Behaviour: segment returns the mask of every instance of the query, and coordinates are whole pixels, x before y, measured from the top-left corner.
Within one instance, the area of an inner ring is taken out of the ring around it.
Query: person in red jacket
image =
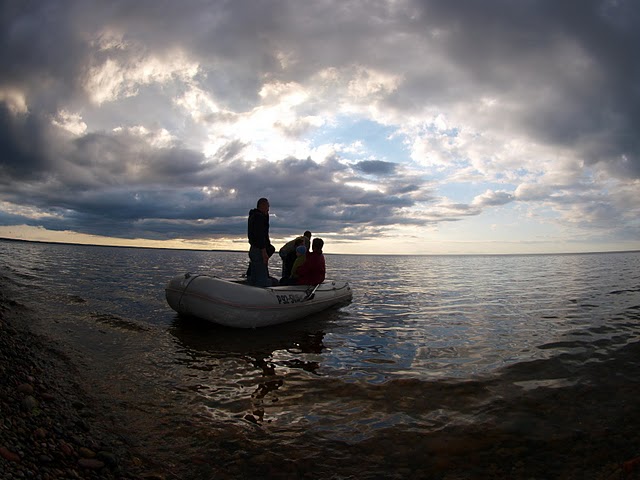
[[[324,281],[326,272],[324,255],[323,255],[322,250],[324,243],[322,239],[318,238],[314,238],[312,245],[313,251],[306,254],[306,260],[297,270],[298,279],[297,280],[297,284],[302,285],[318,285]]]

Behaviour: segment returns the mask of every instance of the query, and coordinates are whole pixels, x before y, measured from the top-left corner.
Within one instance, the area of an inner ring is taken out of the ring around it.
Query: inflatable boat
[[[165,289],[166,299],[171,308],[180,314],[189,315],[230,327],[245,328],[256,328],[288,322],[302,318],[329,308],[349,303],[352,298],[352,291],[348,282],[327,280],[321,284],[308,286],[302,285],[266,287],[247,286],[246,281],[224,279],[214,276],[187,273],[183,275],[179,275],[170,280]]]

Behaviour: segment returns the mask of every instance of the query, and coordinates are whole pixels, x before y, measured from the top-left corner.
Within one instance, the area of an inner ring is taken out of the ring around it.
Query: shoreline
[[[29,314],[27,307],[15,302],[0,291],[0,469],[3,479],[34,478],[46,480],[59,478],[100,479],[164,479],[164,475],[144,473],[143,462],[130,448],[126,439],[100,407],[77,381],[77,370],[70,360],[49,341],[32,332],[21,318]]]

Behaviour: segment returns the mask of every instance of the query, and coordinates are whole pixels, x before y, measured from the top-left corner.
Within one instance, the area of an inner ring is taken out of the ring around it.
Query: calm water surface
[[[597,254],[510,256],[364,256],[326,255],[328,278],[351,280],[355,297],[350,305],[282,326],[249,331],[229,329],[179,317],[165,304],[164,286],[173,275],[189,271],[237,278],[247,267],[246,253],[177,251],[41,244],[0,241],[0,277],[13,297],[30,308],[34,329],[59,341],[79,365],[82,377],[95,395],[116,403],[118,420],[138,432],[139,442],[159,458],[172,457],[178,449],[191,459],[206,456],[214,446],[256,442],[272,451],[287,445],[307,445],[308,453],[321,448],[324,456],[344,455],[338,445],[354,445],[382,435],[400,436],[407,432],[429,432],[446,426],[485,421],[481,404],[506,394],[507,386],[520,389],[580,383],[586,379],[536,370],[539,361],[566,358],[566,362],[604,362],[611,353],[638,339],[640,299],[640,252]],[[506,368],[516,365],[524,369],[523,378],[492,391],[451,393],[450,388],[501,377]],[[279,272],[279,261],[270,267]]]

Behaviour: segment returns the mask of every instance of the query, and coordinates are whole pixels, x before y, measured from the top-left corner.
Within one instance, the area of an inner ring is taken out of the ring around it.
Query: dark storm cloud
[[[46,127],[35,116],[29,115],[17,118],[8,110],[6,104],[0,103],[0,181],[13,182],[41,176],[49,169],[49,163],[46,154],[46,147],[44,141]]]
[[[286,235],[301,228],[337,232],[358,225],[387,225],[407,222],[396,214],[398,208],[414,205],[415,188],[398,187],[398,191],[391,195],[346,186],[336,181],[336,175],[346,175],[350,168],[335,159],[319,164],[311,160],[285,159],[279,162],[258,165],[233,158],[243,148],[234,141],[221,150],[222,158],[207,159],[201,154],[187,149],[142,147],[134,136],[99,133],[91,133],[74,140],[66,147],[67,154],[47,176],[46,181],[30,181],[26,190],[25,183],[12,183],[10,172],[0,171],[5,199],[20,204],[27,204],[52,214],[35,222],[26,217],[21,219],[15,216],[3,220],[8,223],[19,221],[29,225],[39,225],[52,230],[72,230],[82,233],[127,238],[145,237],[150,239],[195,238],[206,236],[242,236],[246,229],[246,216],[260,196],[272,198],[272,230],[275,235]],[[404,178],[398,177],[395,182],[402,183]]]
[[[0,62],[2,69],[0,76],[0,87],[19,87],[27,92],[31,108],[38,114],[54,112],[61,102],[77,94],[88,52],[87,44],[81,36],[74,15],[73,2],[22,2],[9,0],[0,4]]]
[[[500,1],[481,2],[465,1],[426,0],[414,2],[420,13],[420,24],[423,28],[444,31],[440,41],[443,52],[460,70],[460,77],[467,75],[479,93],[510,97],[524,106],[510,115],[512,121],[522,126],[536,141],[577,148],[589,164],[606,163],[613,174],[640,177],[640,144],[636,133],[640,128],[640,58],[636,52],[640,41],[640,4],[634,1],[576,0],[559,2],[548,0],[522,2]]]
[[[445,0],[420,0],[392,5],[381,2],[254,2],[164,2],[161,9],[155,1],[80,2],[4,2],[1,57],[4,81],[21,82],[46,78],[50,86],[69,91],[76,88],[90,50],[83,38],[107,25],[148,48],[161,52],[176,46],[191,51],[213,70],[203,81],[212,91],[222,93],[227,102],[255,100],[264,73],[287,80],[300,80],[321,68],[349,65],[356,61],[405,76],[405,85],[393,96],[401,107],[406,97],[414,107],[456,96],[503,95],[527,104],[515,112],[503,112],[540,140],[582,148],[587,162],[611,161],[613,170],[637,175],[640,117],[640,62],[636,51],[640,41],[640,4],[632,1],[581,0],[512,2],[503,0],[450,2]],[[284,72],[274,56],[279,48],[296,53],[300,60]],[[451,67],[438,72],[438,59],[445,58]],[[39,94],[42,104],[56,96]],[[589,140],[595,135],[600,140],[596,146]],[[627,159],[626,167],[618,161],[624,154]],[[451,79],[451,68],[458,74]]]
[[[366,174],[387,175],[392,174],[395,170],[396,167],[394,163],[376,160],[359,161],[355,166],[356,168]]]

